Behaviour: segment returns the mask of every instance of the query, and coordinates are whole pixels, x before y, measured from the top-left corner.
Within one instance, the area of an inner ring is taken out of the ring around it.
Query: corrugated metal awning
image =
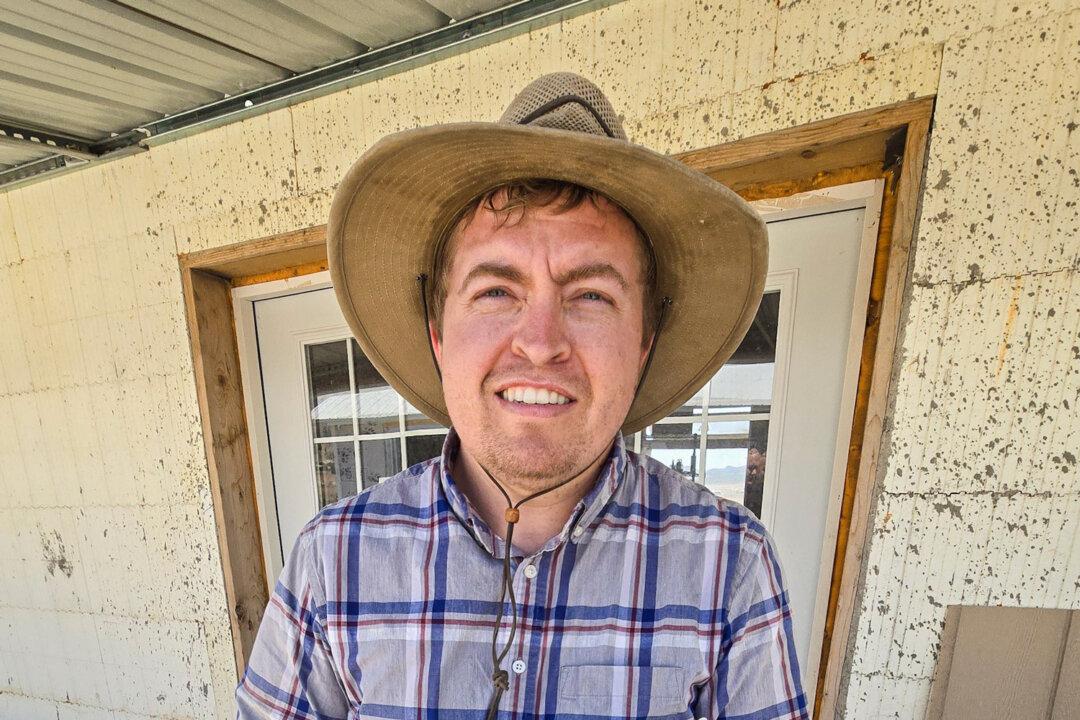
[[[67,0],[0,0],[0,185],[73,162],[93,160],[105,154],[133,146],[151,136],[270,102],[300,91],[339,81],[351,72],[369,71],[383,59],[390,63],[514,23],[590,2],[561,0],[269,0]]]

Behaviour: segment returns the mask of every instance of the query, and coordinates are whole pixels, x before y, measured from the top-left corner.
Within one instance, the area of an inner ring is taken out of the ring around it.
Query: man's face
[[[500,227],[494,213],[481,206],[454,243],[442,320],[442,337],[432,337],[441,372],[448,413],[466,451],[495,475],[524,489],[542,490],[586,468],[609,444],[625,419],[648,348],[642,346],[642,284],[636,237],[632,222],[616,207],[600,198],[595,205],[587,199],[572,210],[557,212],[557,206],[530,208],[520,221],[516,216]]]

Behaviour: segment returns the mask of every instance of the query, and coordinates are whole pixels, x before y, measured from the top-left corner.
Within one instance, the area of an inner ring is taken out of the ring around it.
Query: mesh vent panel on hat
[[[625,140],[626,136],[621,123],[610,103],[598,87],[580,75],[567,72],[545,74],[527,86],[514,98],[498,122],[539,126],[605,136],[609,134],[613,137]]]

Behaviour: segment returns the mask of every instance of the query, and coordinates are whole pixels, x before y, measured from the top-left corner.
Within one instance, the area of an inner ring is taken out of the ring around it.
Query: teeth
[[[503,391],[501,395],[505,400],[529,404],[565,404],[569,402],[569,399],[555,392],[544,389],[539,389],[531,387],[511,387]]]

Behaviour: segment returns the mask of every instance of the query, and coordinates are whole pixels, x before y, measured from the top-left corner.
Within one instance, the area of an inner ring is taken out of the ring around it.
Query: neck
[[[529,555],[541,549],[547,541],[562,530],[578,502],[592,489],[612,447],[610,442],[606,449],[590,466],[556,489],[529,500],[520,507],[520,519],[515,526],[513,540],[514,546]],[[473,456],[462,446],[458,454],[453,471],[454,480],[487,525],[501,538],[505,538],[506,527],[505,512],[507,505],[505,498]],[[514,478],[492,473],[515,504],[536,492],[536,487],[525,488]],[[551,479],[552,485],[566,479],[561,477]]]

